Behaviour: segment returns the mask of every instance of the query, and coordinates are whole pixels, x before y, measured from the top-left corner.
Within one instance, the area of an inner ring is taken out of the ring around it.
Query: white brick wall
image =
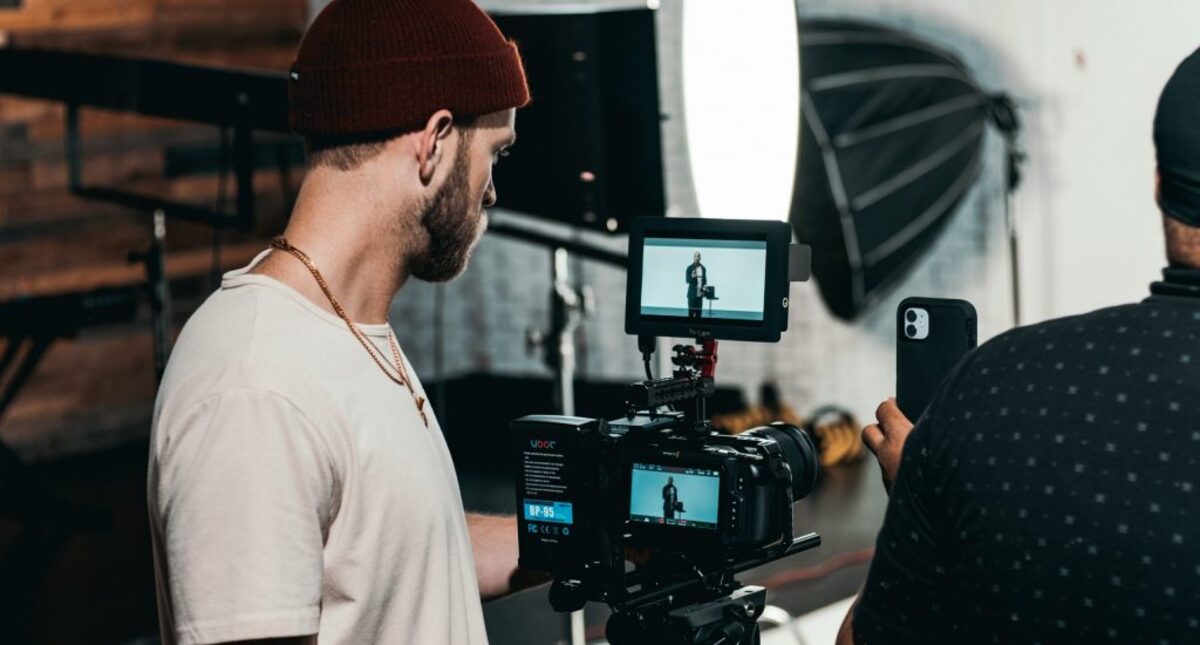
[[[1160,237],[1150,194],[1153,163],[1149,125],[1159,88],[1177,62],[1198,43],[1190,29],[1200,23],[1200,3],[1157,1],[1133,8],[1116,0],[1077,2],[942,0],[798,0],[802,16],[868,18],[912,32],[957,51],[986,88],[1009,91],[1020,100],[1026,125],[1024,143],[1030,155],[1025,182],[1013,203],[1020,217],[1027,322],[1139,298],[1161,264]],[[743,385],[752,394],[764,378],[778,382],[787,400],[803,411],[822,403],[839,402],[867,418],[877,402],[894,391],[892,317],[897,301],[908,295],[959,297],[973,301],[979,311],[981,340],[1010,327],[1011,314],[999,163],[1003,151],[997,136],[989,135],[982,176],[939,241],[892,296],[852,326],[828,316],[812,283],[794,286],[790,330],[779,345],[723,344],[719,381]],[[433,327],[435,290],[445,290],[443,376],[480,371],[513,374],[548,374],[538,358],[524,352],[524,330],[546,324],[550,257],[547,250],[489,235],[481,244],[465,276],[443,288],[413,283],[400,292],[392,313],[403,344],[426,381],[436,377]],[[596,290],[598,310],[580,332],[582,376],[607,379],[635,379],[640,373],[635,341],[623,334],[624,274],[591,262],[576,262],[574,268]],[[662,0],[659,16],[660,91],[663,110],[673,117],[663,127],[668,198],[674,215],[696,212],[683,131],[679,26],[686,3],[716,0]],[[491,0],[483,5],[553,4]],[[729,4],[731,10],[748,10],[755,0]]]

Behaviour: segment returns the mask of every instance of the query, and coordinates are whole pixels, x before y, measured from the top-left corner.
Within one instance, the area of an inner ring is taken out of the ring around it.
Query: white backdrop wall
[[[1163,264],[1161,230],[1152,196],[1154,169],[1151,124],[1158,93],[1177,63],[1200,44],[1200,1],[1149,0],[1135,4],[1110,0],[798,0],[801,17],[847,17],[875,21],[919,35],[958,53],[985,88],[1007,91],[1017,99],[1025,126],[1021,141],[1028,155],[1023,182],[1012,200],[1020,234],[1025,323],[1140,299]],[[794,286],[790,330],[779,345],[723,344],[719,380],[753,389],[766,378],[778,383],[786,400],[804,411],[820,403],[839,402],[865,418],[893,388],[892,315],[897,302],[906,295],[964,297],[979,309],[981,340],[1012,326],[1001,184],[1001,146],[997,136],[989,136],[983,174],[938,242],[893,295],[852,325],[829,317],[812,284]],[[402,341],[424,379],[481,371],[515,374],[546,374],[539,358],[525,352],[525,329],[545,324],[548,312],[550,252],[518,242],[487,236],[463,278],[445,286],[407,285],[393,305],[393,320]],[[669,119],[663,129],[668,199],[672,215],[695,215],[697,207],[688,162],[680,60],[682,14],[688,3],[716,0],[662,0],[658,16],[661,104]],[[595,378],[636,378],[640,370],[634,341],[623,334],[624,273],[588,262],[577,262],[572,266],[597,292],[597,310],[579,332],[582,375]],[[727,2],[730,11],[752,11],[762,0]],[[489,0],[484,7],[561,3]],[[574,234],[622,248],[622,242],[584,233]],[[735,43],[714,34],[714,47],[737,47]]]

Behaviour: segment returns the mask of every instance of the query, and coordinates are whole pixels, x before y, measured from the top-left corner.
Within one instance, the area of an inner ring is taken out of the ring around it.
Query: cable
[[[576,369],[579,377],[586,380],[589,375],[589,368],[591,349],[587,332],[587,303],[581,300],[578,318],[578,323],[575,330],[576,339]],[[576,288],[582,300],[584,287],[587,283],[583,258],[572,255],[570,259],[570,274],[573,278]],[[577,244],[582,242],[582,229],[572,227],[570,240]]]
[[[768,589],[773,589],[801,582],[810,582],[824,578],[839,570],[855,565],[869,563],[874,556],[874,546],[860,549],[835,555],[814,566],[794,569],[776,574],[756,583]]]
[[[650,366],[650,362],[657,346],[657,340],[654,336],[639,334],[637,338],[638,348],[642,356],[647,380],[653,380],[652,371]]]

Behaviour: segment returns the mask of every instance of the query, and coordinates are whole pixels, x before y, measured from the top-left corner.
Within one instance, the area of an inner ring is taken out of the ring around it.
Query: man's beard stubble
[[[458,276],[465,268],[474,246],[486,224],[482,211],[481,205],[472,203],[470,187],[466,145],[461,145],[447,181],[424,205],[421,211],[421,224],[428,237],[428,244],[424,249],[409,258],[409,271],[413,277],[428,282],[445,282]]]

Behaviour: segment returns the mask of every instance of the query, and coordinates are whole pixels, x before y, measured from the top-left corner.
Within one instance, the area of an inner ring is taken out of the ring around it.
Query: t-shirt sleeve
[[[947,378],[905,443],[900,468],[892,487],[883,525],[877,538],[875,554],[854,617],[853,628],[856,642],[862,644],[943,642],[953,617],[946,614],[946,553],[949,546],[946,532],[949,525],[943,492],[942,470],[946,456],[945,433],[954,429],[944,427],[946,403],[975,354],[971,354],[958,365]]]
[[[324,540],[336,509],[339,481],[329,446],[302,412],[291,401],[275,393],[243,389],[210,397],[173,419],[160,417],[151,478],[153,513],[157,513],[176,637],[181,645],[314,634],[319,626]]]

